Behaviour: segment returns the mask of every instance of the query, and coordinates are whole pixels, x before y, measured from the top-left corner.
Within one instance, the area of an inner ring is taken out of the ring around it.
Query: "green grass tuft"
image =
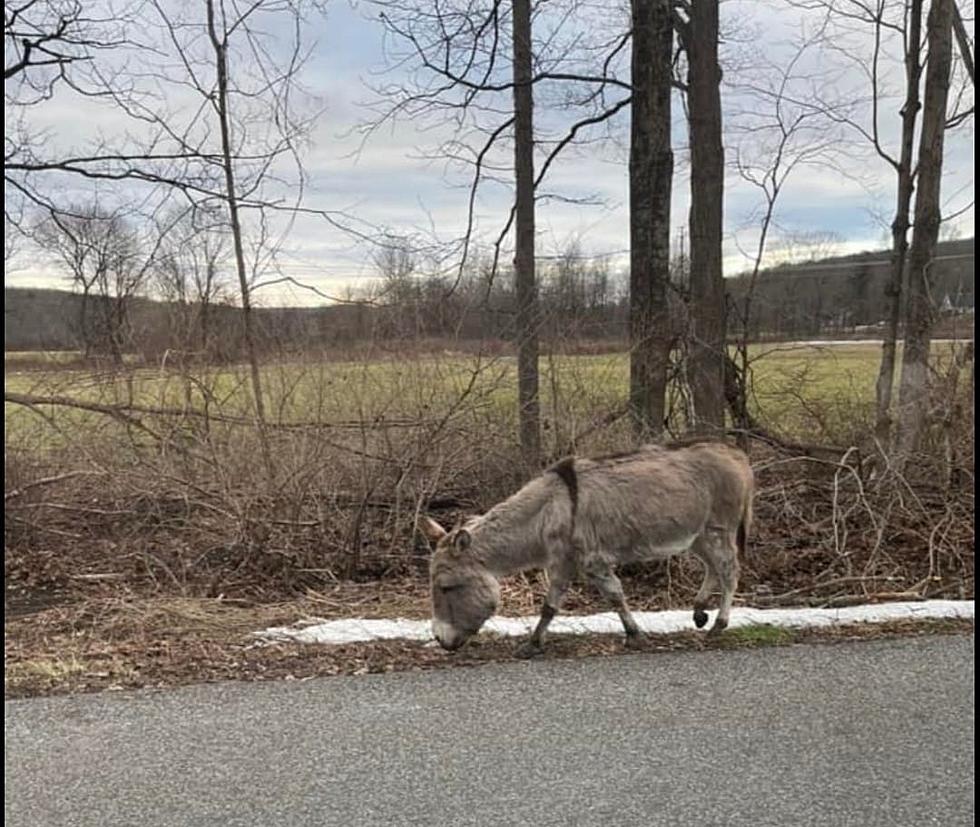
[[[731,642],[743,645],[763,646],[770,645],[780,645],[792,642],[795,636],[793,631],[789,629],[764,624],[733,628],[726,630],[725,635]]]

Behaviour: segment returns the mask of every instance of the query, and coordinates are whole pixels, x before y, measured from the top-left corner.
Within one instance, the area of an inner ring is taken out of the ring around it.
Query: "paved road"
[[[5,825],[75,825],[269,825],[455,825],[690,825],[694,827],[836,825],[973,825],[974,804],[974,637],[962,636],[777,649],[638,655],[607,659],[506,664],[438,672],[261,684],[229,684],[162,691],[5,703]]]

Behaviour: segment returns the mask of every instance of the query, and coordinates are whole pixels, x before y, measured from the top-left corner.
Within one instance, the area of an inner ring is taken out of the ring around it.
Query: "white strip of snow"
[[[863,623],[880,623],[899,620],[956,618],[974,619],[974,601],[933,600],[917,602],[901,602],[827,609],[819,608],[771,609],[733,608],[729,628],[764,625],[788,628],[827,627]],[[269,628],[254,634],[263,643],[292,642],[316,644],[341,644],[392,639],[432,641],[430,621],[411,620],[359,619],[350,618],[325,621],[321,623]],[[622,634],[622,625],[615,612],[583,616],[559,616],[550,625],[549,634]],[[691,610],[657,612],[638,612],[633,614],[642,630],[649,633],[666,634],[695,629]],[[484,625],[483,630],[504,636],[521,636],[529,634],[538,617],[511,618],[495,616]]]
[[[766,341],[755,343],[760,346],[775,349],[782,347],[837,347],[853,345],[882,345],[882,338],[875,339],[822,339],[787,341]],[[959,339],[931,339],[933,344],[966,344],[973,340],[968,338]]]

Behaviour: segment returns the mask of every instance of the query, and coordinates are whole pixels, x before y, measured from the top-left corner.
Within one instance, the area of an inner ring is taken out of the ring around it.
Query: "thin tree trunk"
[[[690,12],[689,35],[687,39],[689,124],[691,153],[690,270],[692,324],[692,390],[697,430],[711,430],[724,428],[725,405],[726,309],[722,262],[724,175],[724,157],[720,92],[721,72],[718,60],[718,32],[719,10],[718,0],[693,0]]]
[[[242,327],[250,369],[256,425],[267,475],[271,481],[273,474],[273,464],[266,429],[266,420],[260,372],[254,338],[249,284],[247,275],[233,164],[233,153],[230,131],[230,120],[228,108],[227,40],[224,34],[220,39],[217,33],[213,0],[207,0],[208,31],[215,54],[217,81],[217,96],[215,102],[219,118],[227,200],[242,304]]]
[[[209,259],[206,263],[206,271],[204,288],[199,297],[201,303],[200,316],[200,336],[202,357],[205,361],[210,359],[210,306],[215,270],[215,263]]]
[[[81,299],[80,314],[80,325],[85,361],[91,357],[92,347],[91,335],[89,329],[90,325],[88,312],[89,306],[90,289],[87,284],[83,284],[83,290]]]
[[[126,320],[125,305],[126,297],[118,296],[106,299],[109,308],[108,312],[110,345],[114,362],[120,368],[123,364],[124,358],[123,353],[126,342],[125,330]]]
[[[906,96],[902,111],[902,138],[897,172],[898,176],[896,210],[892,226],[892,246],[889,281],[886,286],[887,317],[882,350],[882,355],[876,387],[876,436],[881,446],[889,446],[891,433],[891,412],[896,360],[898,333],[901,315],[901,303],[908,247],[908,236],[914,181],[912,170],[915,128],[920,105],[919,91],[922,68],[920,57],[921,43],[922,0],[910,0],[909,21],[905,60]]]
[[[970,47],[969,38],[958,7],[954,1],[953,8],[953,28],[957,41],[963,62],[971,82],[975,85],[975,69],[974,58]]]
[[[535,469],[540,465],[539,355],[538,331],[539,315],[535,272],[535,218],[533,153],[534,149],[530,0],[513,0],[514,55],[513,60],[515,132],[516,213],[515,218],[515,282],[517,305],[518,385],[520,442],[525,462]]]
[[[670,248],[670,206],[673,164],[670,126],[672,35],[670,0],[632,0],[633,43],[632,60],[632,112],[630,162],[630,242],[631,246],[630,279],[630,381],[629,400],[635,435],[642,440],[658,436],[664,428],[666,384],[671,336],[667,303]]]
[[[913,237],[909,257],[909,286],[906,312],[905,341],[900,390],[899,464],[904,463],[919,442],[928,408],[928,361],[934,317],[930,268],[937,244],[941,217],[940,199],[946,114],[951,73],[953,0],[933,0],[927,22],[928,59],[924,95],[923,117],[918,158],[918,190],[916,196]]]

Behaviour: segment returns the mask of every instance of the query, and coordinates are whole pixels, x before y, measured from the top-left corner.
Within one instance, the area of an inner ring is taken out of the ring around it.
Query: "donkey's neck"
[[[476,554],[490,572],[498,576],[541,567],[545,561],[545,550],[542,543],[542,525],[545,509],[554,497],[554,481],[545,476],[533,480],[513,495],[476,519],[467,527],[473,539],[473,546]]]

